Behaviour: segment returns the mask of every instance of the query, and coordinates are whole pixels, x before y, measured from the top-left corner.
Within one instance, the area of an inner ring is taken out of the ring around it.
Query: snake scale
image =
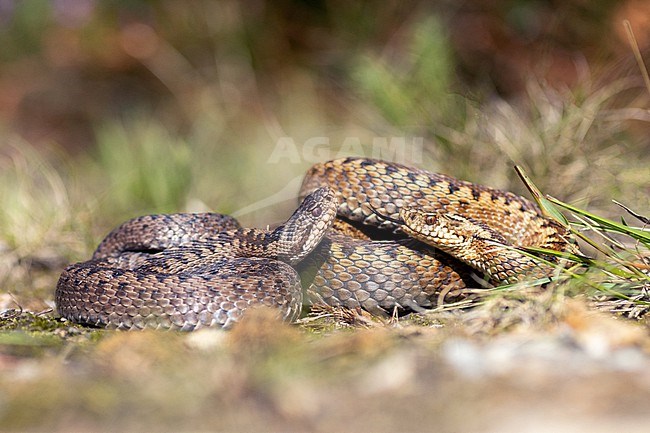
[[[466,288],[479,287],[477,276],[497,283],[549,276],[553,269],[518,251],[519,247],[534,246],[563,251],[574,249],[571,237],[563,226],[543,216],[537,206],[519,195],[394,163],[364,158],[344,158],[314,165],[306,174],[300,192],[301,204],[287,221],[273,230],[242,228],[234,218],[216,213],[152,215],[131,219],[112,231],[100,244],[90,260],[68,266],[60,277],[54,297],[61,316],[82,324],[123,329],[164,328],[191,330],[208,326],[231,327],[250,306],[264,305],[276,308],[283,319],[291,322],[300,315],[305,287],[310,302],[364,309],[379,314],[396,309],[419,311],[462,296]]]

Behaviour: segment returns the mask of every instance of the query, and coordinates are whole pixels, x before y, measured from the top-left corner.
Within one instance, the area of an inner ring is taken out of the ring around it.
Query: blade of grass
[[[549,256],[556,257],[562,259],[566,259],[576,263],[590,265],[593,263],[593,259],[583,255],[573,253],[565,252],[539,247],[528,246],[526,247],[519,247],[519,249],[535,254],[541,254]]]
[[[515,170],[528,190],[531,194],[545,216],[554,220],[566,227],[568,227],[569,223],[565,216],[544,196],[538,187],[534,184],[530,178],[525,172],[521,166],[515,165]]]
[[[575,230],[572,226],[571,231],[578,238],[582,240],[608,258],[626,269],[631,275],[627,278],[647,278],[647,275],[639,268],[638,263],[630,262],[628,258],[621,257],[619,253],[612,248],[603,243],[599,243],[589,237],[580,231]],[[582,226],[604,238],[608,242],[624,251],[629,251],[623,244],[612,238],[602,231],[590,224],[588,220],[575,216],[581,222]],[[599,263],[606,263],[601,261],[594,261],[593,266],[600,267]]]
[[[631,210],[630,208],[615,200],[612,200],[615,204],[621,207],[628,212],[628,213],[636,218],[644,224],[646,225],[650,225],[650,218],[648,218],[637,213]]]
[[[643,77],[646,88],[650,93],[650,77],[649,75],[641,53],[629,20],[625,19],[623,22],[627,32],[628,38],[640,71]]]
[[[618,223],[603,217],[598,216],[576,207],[561,201],[551,196],[547,196],[548,200],[552,203],[584,217],[588,218],[598,225],[598,228],[605,230],[630,236],[631,237],[642,242],[647,245],[650,245],[650,232],[644,230],[639,228],[631,227]]]

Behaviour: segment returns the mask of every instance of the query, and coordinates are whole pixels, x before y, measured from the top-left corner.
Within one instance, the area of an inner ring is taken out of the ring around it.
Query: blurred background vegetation
[[[612,215],[612,197],[642,212],[648,211],[649,184],[648,95],[622,23],[629,19],[643,54],[650,43],[650,1],[518,0],[417,1],[347,2],[332,0],[230,1],[2,0],[0,10],[0,286],[27,306],[34,300],[50,300],[58,271],[68,261],[86,258],[104,233],[125,219],[144,213],[212,210],[238,214],[244,224],[261,226],[283,220],[295,205],[296,182],[314,159],[303,144],[312,137],[324,137],[330,145],[318,148],[322,159],[352,152],[371,155],[373,139],[397,137],[423,141],[423,154],[405,155],[419,166],[503,188],[524,192],[511,166],[521,163],[543,191],[579,205]],[[283,136],[291,138],[299,157],[271,158]],[[266,206],[247,207],[284,190]]]

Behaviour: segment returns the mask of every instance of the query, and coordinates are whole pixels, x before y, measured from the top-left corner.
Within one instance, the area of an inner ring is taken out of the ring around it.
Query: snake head
[[[412,237],[435,247],[445,246],[454,248],[461,247],[467,242],[463,235],[463,231],[455,231],[452,227],[460,225],[461,221],[455,221],[455,217],[449,217],[442,213],[428,213],[414,208],[404,207],[400,211],[400,217],[403,222],[401,229],[403,232]]]
[[[412,237],[455,256],[455,251],[469,248],[471,244],[477,240],[502,244],[506,243],[504,238],[482,222],[456,214],[439,212],[435,213],[424,212],[415,208],[405,207],[400,210],[400,217],[403,222],[401,230]]]
[[[327,231],[333,223],[338,205],[338,200],[335,193],[329,187],[323,187],[317,189],[306,197],[290,218],[282,225],[275,230],[278,237],[278,258],[292,265],[296,264],[306,257],[320,242]]]

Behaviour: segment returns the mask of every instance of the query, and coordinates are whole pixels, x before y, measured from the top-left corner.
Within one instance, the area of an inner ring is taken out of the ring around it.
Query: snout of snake
[[[298,316],[302,299],[301,281],[311,301],[354,308],[361,307],[375,313],[384,313],[396,309],[417,311],[464,297],[465,288],[478,286],[472,273],[484,274],[482,266],[473,269],[465,263],[424,243],[394,232],[400,225],[400,208],[414,208],[420,212],[455,214],[501,234],[508,247],[537,246],[563,251],[572,248],[571,238],[563,227],[544,217],[533,203],[514,194],[393,163],[362,158],[347,158],[314,165],[305,176],[300,195],[304,200],[289,220],[275,230],[245,229],[230,217],[217,214],[182,214],[146,216],[129,221],[111,232],[101,243],[90,261],[72,265],[64,271],[57,286],[56,303],[61,315],[75,322],[126,329],[146,327],[178,328],[188,330],[206,326],[231,326],[251,305],[275,306],[284,320],[291,321]]]

